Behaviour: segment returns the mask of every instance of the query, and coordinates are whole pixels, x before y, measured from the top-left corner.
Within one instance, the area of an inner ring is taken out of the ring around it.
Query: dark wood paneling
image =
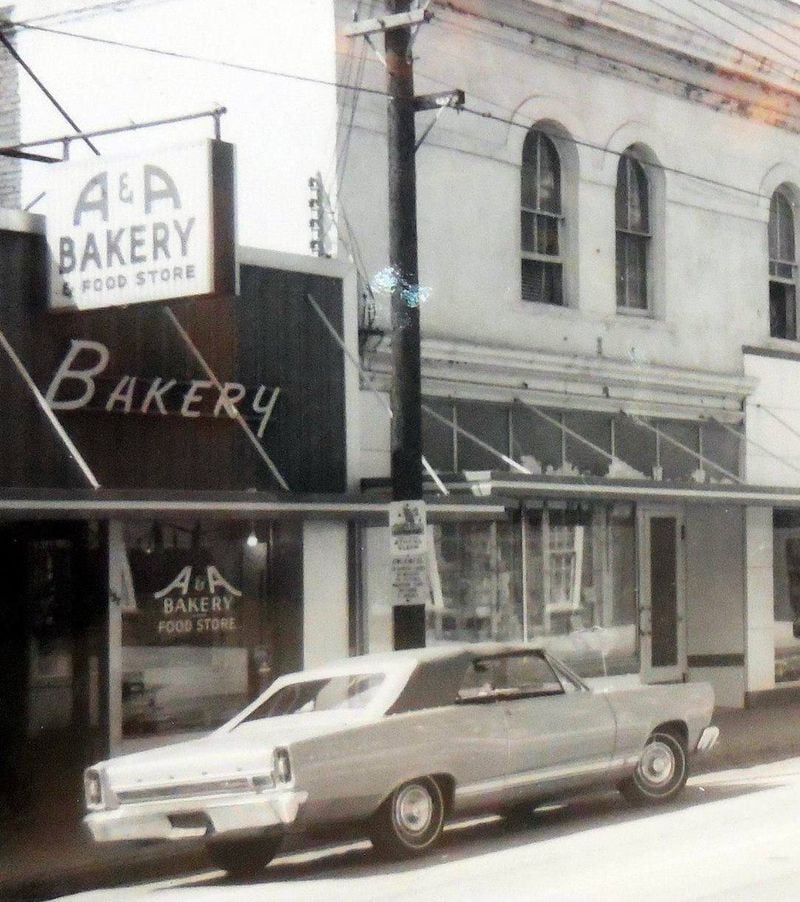
[[[148,380],[158,377],[183,383],[207,378],[159,304],[139,304],[124,308],[54,314],[46,309],[43,239],[36,236],[0,231],[0,326],[44,393],[74,339],[96,340],[109,348],[111,358],[106,371],[97,377],[98,391],[91,408],[59,412],[59,418],[103,487],[134,489],[276,490],[279,486],[238,426],[227,417],[127,414],[103,410],[108,393],[124,374]],[[339,332],[342,328],[342,287],[339,279],[248,266],[242,267],[240,296],[175,302],[169,305],[220,381],[281,388],[281,393],[262,443],[293,492],[337,492],[345,490],[345,427],[343,355],[305,298],[310,292]],[[87,481],[71,459],[6,355],[0,350],[0,487],[84,487]]]

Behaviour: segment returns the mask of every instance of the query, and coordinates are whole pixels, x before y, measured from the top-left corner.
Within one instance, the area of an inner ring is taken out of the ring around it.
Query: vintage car
[[[514,814],[539,803],[597,786],[616,786],[633,803],[662,803],[674,798],[686,783],[690,753],[709,749],[717,741],[718,729],[709,725],[714,702],[712,687],[702,683],[636,687],[596,692],[541,648],[480,643],[354,657],[326,667],[282,677],[231,721],[204,738],[115,758],[90,767],[85,774],[86,824],[97,841],[204,837],[212,861],[229,872],[244,873],[265,868],[287,833],[313,833],[323,827],[355,827],[368,835],[379,852],[407,857],[429,850],[439,840],[445,819],[483,810]]]

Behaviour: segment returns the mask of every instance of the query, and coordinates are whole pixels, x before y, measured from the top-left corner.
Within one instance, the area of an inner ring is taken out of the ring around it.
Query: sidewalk
[[[93,844],[75,824],[54,820],[43,830],[27,831],[22,827],[2,840],[0,848],[0,901],[11,902],[46,899],[103,886],[123,885],[177,875],[208,866],[199,841],[155,845],[102,847]],[[720,729],[720,741],[711,752],[694,760],[692,770],[696,774],[764,763],[800,755],[800,703],[786,703],[779,706],[757,708],[748,710],[717,708],[713,721]]]

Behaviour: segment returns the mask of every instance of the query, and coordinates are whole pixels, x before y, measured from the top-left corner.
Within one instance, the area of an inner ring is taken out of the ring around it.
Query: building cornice
[[[561,48],[572,65],[579,64],[674,94],[679,91],[686,99],[748,117],[757,109],[759,121],[800,132],[800,83],[784,72],[766,55],[712,36],[700,28],[694,29],[611,2],[603,3],[599,13],[597,4],[588,0],[498,0],[487,12],[487,5],[479,0],[434,0],[434,6],[457,15],[470,17],[501,29],[516,31],[530,44],[539,41]]]
[[[422,390],[427,395],[511,403],[516,399],[539,405],[613,412],[622,409],[632,413],[694,419],[710,416],[732,422],[740,421],[744,402],[755,386],[755,380],[739,374],[721,374],[601,357],[578,357],[535,350],[525,351],[434,339],[422,339]],[[390,355],[383,349],[369,360],[374,388],[389,390]]]

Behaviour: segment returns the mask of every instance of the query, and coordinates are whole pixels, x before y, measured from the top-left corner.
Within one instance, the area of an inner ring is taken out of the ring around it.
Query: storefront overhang
[[[259,492],[178,492],[91,490],[16,490],[0,489],[0,520],[39,519],[100,519],[143,516],[152,518],[165,515],[239,519],[263,518],[356,521],[374,525],[388,525],[389,496],[380,498],[351,495],[287,495]],[[508,515],[509,506],[517,504],[497,497],[487,498],[444,496],[438,495],[428,499],[428,520],[432,522],[456,519],[501,519]]]
[[[694,483],[660,482],[644,480],[612,480],[588,477],[534,476],[496,472],[468,472],[445,480],[445,485],[454,497],[467,492],[477,497],[504,499],[506,504],[513,499],[524,502],[533,502],[551,499],[581,501],[630,501],[656,503],[683,503],[800,508],[800,487],[781,487],[750,485],[742,483]]]

